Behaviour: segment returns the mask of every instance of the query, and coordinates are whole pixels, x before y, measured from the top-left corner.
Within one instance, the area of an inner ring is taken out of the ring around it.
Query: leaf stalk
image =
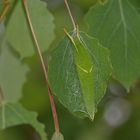
[[[77,27],[74,19],[71,11],[67,0],[64,0],[64,2],[68,11],[70,17],[74,30],[75,32],[77,28]]]
[[[52,91],[49,84],[48,79],[48,74],[46,66],[43,58],[39,44],[34,30],[32,22],[30,16],[29,8],[28,7],[27,2],[26,0],[22,0],[24,9],[26,14],[27,19],[30,29],[35,45],[35,47],[37,51],[38,56],[39,56],[40,61],[44,74],[48,89],[48,94],[51,106],[51,108],[53,116],[55,128],[55,132],[60,133],[60,130],[58,118],[56,110],[56,108],[53,95],[52,96]]]

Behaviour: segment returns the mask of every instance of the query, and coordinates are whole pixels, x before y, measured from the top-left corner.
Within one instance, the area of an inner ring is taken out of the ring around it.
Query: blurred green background
[[[125,89],[116,81],[112,80],[110,84],[105,97],[98,107],[98,111],[93,122],[87,119],[83,120],[75,117],[64,108],[61,104],[56,101],[57,110],[61,129],[62,133],[64,134],[65,140],[140,140],[140,84],[139,80],[135,85],[133,85],[129,93],[126,93]],[[41,68],[37,57],[34,56],[24,61],[28,64],[31,70],[28,74],[28,78],[23,88],[23,96],[20,101],[27,109],[38,112],[39,116],[38,119],[46,125],[46,130],[49,139],[50,139],[54,131],[53,121],[48,98],[45,82]],[[55,47],[58,42],[63,36],[63,28],[67,28],[68,30],[72,29],[71,23],[66,9],[64,5],[63,0],[47,0],[48,7],[54,16],[54,22],[56,26],[55,30],[56,38],[52,44],[51,48]],[[40,138],[30,126],[26,125],[21,126],[13,127],[0,132],[0,140],[39,140]],[[83,21],[83,17],[90,7],[95,4],[96,0],[69,0],[70,6],[75,19],[79,25],[81,30],[86,30],[86,26]],[[133,3],[137,8],[140,13],[140,0],[132,0]],[[47,51],[44,55],[47,60]]]

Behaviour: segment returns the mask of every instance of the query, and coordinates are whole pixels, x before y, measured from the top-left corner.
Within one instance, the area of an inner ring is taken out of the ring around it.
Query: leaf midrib
[[[125,63],[125,68],[127,68],[127,63],[128,53],[127,49],[128,51],[127,45],[128,47],[128,43],[126,42],[128,42],[127,29],[127,25],[125,17],[124,12],[122,1],[123,0],[118,0],[120,12],[121,20],[123,25],[124,31],[124,47],[125,51],[124,49],[125,53],[124,51]]]

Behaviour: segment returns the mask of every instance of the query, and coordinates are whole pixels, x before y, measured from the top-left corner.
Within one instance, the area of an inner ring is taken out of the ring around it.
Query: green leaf
[[[53,135],[51,140],[64,140],[64,138],[62,134],[60,133],[55,132]]]
[[[136,10],[140,13],[140,1],[138,0],[130,0],[130,1],[134,6]]]
[[[1,0],[0,3],[0,23],[4,20],[8,13],[10,14],[9,9],[10,11],[11,7],[13,7],[13,5],[15,1],[16,0]]]
[[[26,79],[26,75],[29,70],[27,66],[21,63],[20,60],[17,59],[9,48],[9,47],[6,43],[6,41],[4,41],[2,45],[0,56],[0,89],[1,87],[3,94],[4,92],[4,96],[6,100],[7,101],[14,102],[18,100],[21,97],[22,93],[23,84],[25,83]]]
[[[1,14],[1,13],[3,9],[4,4],[4,0],[1,0],[0,3],[0,16]]]
[[[42,140],[47,140],[47,135],[46,137],[45,129],[44,125],[43,125],[39,122],[38,122],[37,118],[37,114],[33,112],[29,111],[28,111],[21,106],[20,104],[14,103],[1,103],[0,106],[0,130],[6,129],[6,128],[18,125],[27,124],[31,125],[36,131],[40,135],[41,139]]]
[[[3,22],[1,22],[0,25],[0,52],[1,54],[1,49],[4,37],[4,36],[5,31],[4,33],[5,29]]]
[[[112,64],[114,68],[114,74],[116,79],[118,80],[128,89],[140,75],[140,58],[139,60],[140,52],[140,27],[139,29],[140,21],[140,16],[137,12],[134,6],[127,0],[109,0],[109,1],[105,6],[95,5],[97,6],[91,8],[87,14],[85,20],[89,25],[89,31],[90,35],[94,35],[103,45],[111,50],[111,56]]]
[[[72,34],[72,36],[68,35],[65,37],[52,53],[51,56],[51,61],[50,61],[48,69],[49,73],[49,81],[52,88],[53,92],[58,98],[61,103],[73,113],[80,117],[88,117],[93,120],[96,110],[98,104],[102,97],[104,96],[107,85],[107,81],[109,78],[112,70],[111,65],[109,58],[109,52],[106,48],[102,47],[96,39],[91,37],[84,33],[80,32],[81,33],[77,36],[74,35],[76,34]]]
[[[1,22],[0,25],[0,45],[1,47],[1,43],[3,42],[3,38],[2,40],[4,34],[5,28],[3,22]]]
[[[98,2],[102,5],[106,4],[109,0],[98,0]]]
[[[19,0],[16,5],[9,20],[7,27],[7,37],[9,42],[15,50],[19,53],[22,58],[30,56],[34,54],[34,44],[26,18],[24,10],[22,4],[22,0]],[[31,17],[32,22],[34,27],[37,38],[43,52],[47,50],[54,38],[54,28],[53,17],[49,11],[47,10],[46,3],[43,2],[39,0],[27,0],[27,5],[28,3],[29,10]]]

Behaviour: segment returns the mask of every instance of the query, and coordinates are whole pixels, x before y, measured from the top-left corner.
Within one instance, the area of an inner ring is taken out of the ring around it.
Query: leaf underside
[[[89,79],[84,75],[80,75],[77,69],[77,65],[75,53],[75,47],[68,36],[65,37],[60,43],[53,51],[51,55],[51,58],[48,69],[49,73],[49,81],[51,85],[53,92],[58,98],[61,103],[71,112],[82,118],[84,117],[88,117],[92,120],[96,111],[97,105],[103,96],[104,96],[107,85],[107,81],[109,78],[112,70],[111,65],[109,58],[109,51],[105,48],[101,46],[97,40],[88,36],[87,34],[80,32],[80,37],[83,43],[81,47],[84,47],[86,52],[90,55],[92,64],[93,64],[93,69],[92,73],[93,73],[92,81],[90,77],[90,82]],[[88,94],[84,93],[84,88],[86,84],[89,87],[85,90],[87,90]],[[82,58],[83,54],[79,53],[79,57],[83,60],[88,59],[86,58]],[[88,98],[89,102],[94,106],[89,106],[86,102]],[[89,113],[89,109],[94,111]],[[87,97],[90,96],[91,98]]]
[[[115,78],[121,82],[128,90],[132,84],[140,75],[140,58],[139,60],[140,52],[140,27],[139,29],[140,21],[140,16],[137,11],[135,7],[132,5],[130,0],[109,0],[109,1],[105,6],[97,5],[96,6],[91,8],[87,14],[84,20],[88,23],[89,27],[89,34],[94,36],[99,39],[99,40],[103,45],[111,50],[111,57],[112,63],[114,70],[114,74]]]

